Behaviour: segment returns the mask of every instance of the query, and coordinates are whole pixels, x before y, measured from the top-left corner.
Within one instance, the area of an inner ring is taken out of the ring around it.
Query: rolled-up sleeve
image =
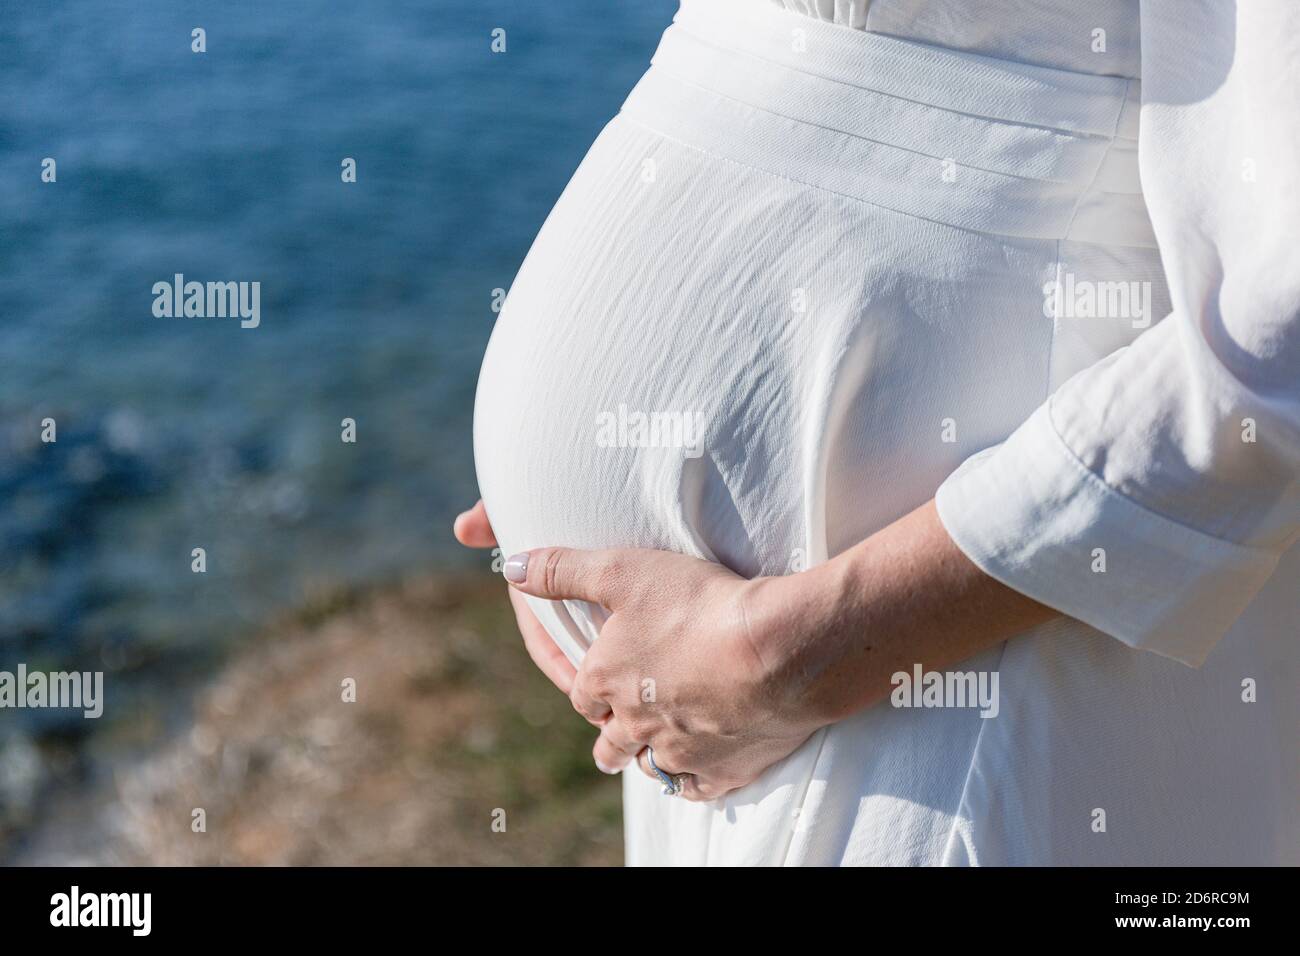
[[[1132,343],[1070,378],[1002,444],[973,456],[942,484],[936,497],[939,516],[957,545],[984,571],[1009,586],[1133,646],[1198,666],[1272,574],[1281,555],[1300,538],[1300,104],[1300,1],[1282,0],[1143,0],[1140,162],[1143,187],[1169,284],[1172,313]]]

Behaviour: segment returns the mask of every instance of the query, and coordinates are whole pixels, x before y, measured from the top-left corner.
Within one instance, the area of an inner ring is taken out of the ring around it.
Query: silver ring
[[[677,796],[682,792],[685,774],[670,775],[658,767],[654,759],[653,748],[646,746],[647,760],[651,770],[658,778],[663,785],[662,794],[668,796]]]

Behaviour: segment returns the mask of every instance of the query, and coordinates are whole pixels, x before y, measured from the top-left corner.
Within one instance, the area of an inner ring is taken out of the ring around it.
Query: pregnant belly
[[[1042,316],[1042,284],[1052,273],[1051,244],[988,237],[925,221],[724,162],[617,118],[600,136],[545,224],[510,291],[486,353],[476,401],[475,451],[480,489],[505,553],[546,545],[660,547],[722,562],[744,575],[790,573],[837,553],[925,500],[967,454],[1000,440],[1043,399],[1052,327]]]

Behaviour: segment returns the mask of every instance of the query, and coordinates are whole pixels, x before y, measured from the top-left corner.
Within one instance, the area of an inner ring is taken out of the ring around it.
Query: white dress
[[[1300,862],[1299,706],[1300,535],[1300,116],[1300,4],[1290,0],[873,0],[685,0],[650,69],[594,144],[548,219],[513,284],[486,354],[476,402],[475,449],[481,492],[505,553],[546,545],[659,547],[722,562],[745,575],[796,573],[849,547],[934,496],[954,541],[991,576],[1069,615],[990,650],[956,669],[998,674],[999,709],[875,707],[822,731],[746,788],[709,805],[670,799],[638,771],[624,774],[627,858],[631,864],[1254,864]],[[575,661],[599,632],[600,608],[533,602],[548,631]]]

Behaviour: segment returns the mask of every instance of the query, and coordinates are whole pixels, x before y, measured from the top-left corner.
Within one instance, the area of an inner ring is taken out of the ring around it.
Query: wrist
[[[810,581],[804,666],[814,669],[817,676],[806,692],[807,704],[822,724],[838,722],[861,710],[876,698],[863,693],[869,663],[880,658],[882,649],[872,635],[879,625],[872,618],[875,603],[874,592],[880,583],[883,569],[873,566],[874,551],[866,541],[809,571],[817,576]]]
[[[794,575],[756,579],[748,584],[745,615],[749,639],[756,658],[761,661],[763,690],[774,710],[808,727],[810,732],[845,718],[862,706],[847,673],[855,668],[850,658],[861,652],[866,627],[865,616],[867,588],[864,584],[862,562],[845,555]]]

